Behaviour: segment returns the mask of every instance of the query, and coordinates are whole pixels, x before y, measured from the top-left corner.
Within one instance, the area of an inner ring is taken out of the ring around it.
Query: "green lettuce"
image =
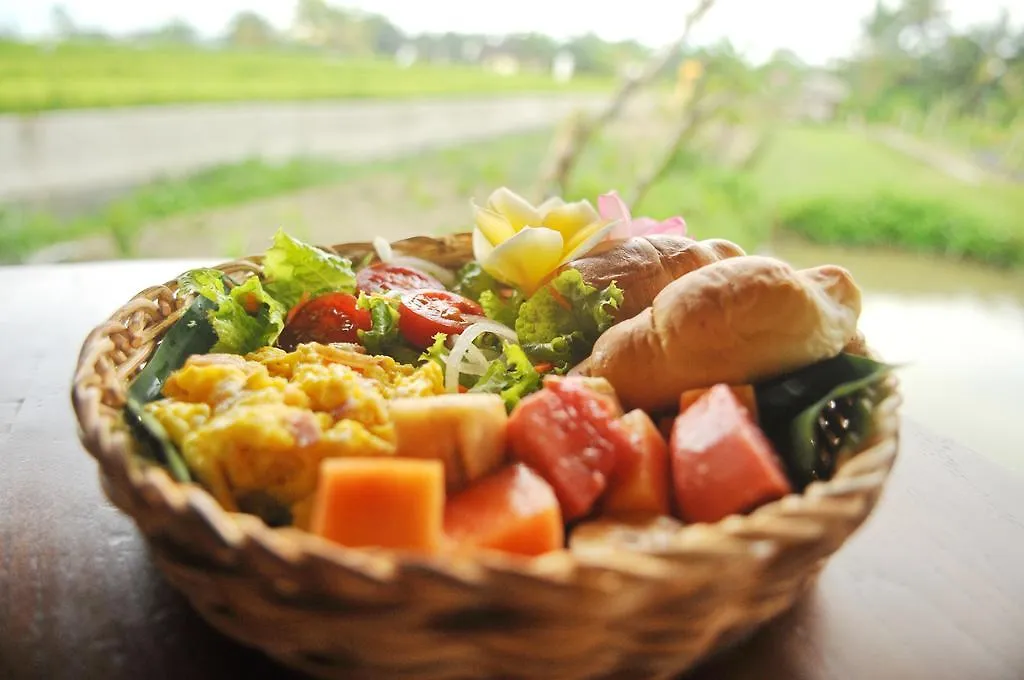
[[[479,263],[475,260],[467,263],[460,268],[456,275],[456,282],[451,290],[463,296],[479,302],[483,293],[498,290],[502,286],[495,278],[482,269]]]
[[[263,269],[267,281],[267,291],[275,298],[289,308],[295,305],[306,292],[311,298],[326,292],[355,292],[355,274],[351,263],[348,259],[302,242],[279,230],[274,237],[272,247],[264,254]]]
[[[251,276],[238,286],[228,289],[224,276],[220,271],[212,269],[197,269],[183,274],[179,279],[179,287],[184,291],[197,294],[215,303],[216,307],[210,310],[207,317],[217,339],[210,352],[244,354],[274,343],[284,326],[287,309],[283,304],[268,293],[257,276]]]
[[[425,363],[428,361],[435,361],[443,370],[446,366],[450,351],[446,344],[448,335],[443,333],[438,333],[433,336],[434,343],[422,353],[419,358],[420,362]]]
[[[517,290],[507,297],[493,290],[487,290],[482,292],[478,301],[487,317],[509,327],[514,329],[518,316],[520,307],[523,301],[522,296]]]
[[[521,347],[512,343],[505,346],[504,354],[491,362],[485,372],[468,391],[472,393],[477,392],[499,394],[503,400],[508,411],[512,410],[523,397],[541,388],[541,377]]]
[[[579,271],[571,268],[564,271],[520,305],[514,327],[524,349],[535,362],[548,361],[561,371],[587,357],[598,337],[614,323],[613,312],[622,305],[623,293],[614,282],[602,290],[586,283]]]
[[[356,307],[370,311],[371,325],[370,330],[358,330],[359,341],[371,355],[388,355],[402,363],[416,363],[418,352],[406,343],[399,330],[399,299],[395,296],[380,294],[367,295],[360,292]]]

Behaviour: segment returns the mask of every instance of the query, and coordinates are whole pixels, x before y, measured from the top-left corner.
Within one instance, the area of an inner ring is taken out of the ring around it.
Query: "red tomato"
[[[512,455],[538,472],[554,489],[566,520],[578,519],[589,513],[607,486],[607,479],[625,450],[631,446],[629,435],[617,418],[618,412],[610,400],[570,379],[555,382],[539,391],[524,398],[515,408],[508,421],[507,434]]]
[[[671,464],[676,503],[682,519],[689,523],[716,522],[730,515],[748,512],[762,504],[782,498],[791,492],[791,487],[781,468],[770,443],[731,389],[727,385],[719,384],[708,390],[674,421],[670,440]]]
[[[359,290],[368,294],[378,292],[396,291],[406,292],[429,289],[444,289],[444,285],[439,281],[430,275],[415,269],[381,262],[364,268],[356,274],[356,285]]]
[[[438,333],[443,333],[448,335],[459,334],[475,321],[483,316],[483,310],[476,302],[454,293],[440,289],[436,290],[422,290],[408,293],[402,297],[400,306],[399,329],[404,338],[415,346],[425,349],[433,345],[433,337]]]
[[[354,295],[346,293],[329,293],[310,300],[290,312],[288,322],[278,338],[277,345],[287,351],[293,351],[298,344],[310,342],[329,343],[355,343],[359,341],[357,330],[368,330],[371,326],[370,311],[357,308],[357,299]]]

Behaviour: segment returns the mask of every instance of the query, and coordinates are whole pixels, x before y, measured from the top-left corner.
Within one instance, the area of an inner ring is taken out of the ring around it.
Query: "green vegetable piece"
[[[519,309],[523,301],[522,295],[516,290],[507,298],[493,290],[486,290],[481,293],[478,301],[486,317],[514,329],[518,318]]]
[[[405,342],[399,331],[399,310],[400,298],[393,295],[360,293],[356,307],[370,311],[371,325],[370,330],[358,330],[358,336],[361,343],[369,353],[376,355],[385,355],[390,356],[400,363],[415,364],[419,359],[420,353]]]
[[[446,344],[448,335],[443,333],[438,333],[433,336],[434,340],[433,344],[422,353],[419,358],[419,362],[435,361],[443,370],[446,366],[446,362],[449,355],[450,351]]]
[[[483,269],[477,261],[470,261],[461,267],[456,274],[456,281],[452,289],[456,293],[479,302],[483,293],[497,290],[502,287],[500,283]]]
[[[191,478],[187,465],[161,423],[144,409],[143,402],[129,394],[124,413],[126,422],[133,433],[145,456],[163,465],[175,480],[182,483],[190,482]]]
[[[211,351],[229,353],[244,354],[272,344],[283,330],[286,308],[277,300],[269,295],[263,287],[258,277],[252,276],[234,289],[221,300],[217,308],[210,316],[211,322],[218,339]]]
[[[398,326],[399,312],[393,299],[382,295],[367,295],[361,292],[357,301],[357,307],[370,312],[371,324],[370,331],[358,330],[358,337],[365,348],[372,354],[386,354],[389,347],[401,341]]]
[[[504,354],[490,363],[486,371],[468,391],[499,394],[505,403],[506,408],[510,413],[522,398],[540,388],[542,383],[540,374],[536,371],[526,354],[520,346],[513,344],[505,345]]]
[[[264,275],[268,282],[266,286],[268,293],[288,308],[294,306],[306,292],[311,297],[328,292],[355,292],[355,274],[351,263],[348,259],[300,241],[280,230],[274,236],[273,245],[265,254],[263,262]]]
[[[169,375],[180,368],[188,357],[194,354],[203,354],[209,351],[217,341],[217,336],[208,318],[210,313],[216,309],[216,303],[208,298],[200,296],[196,298],[182,315],[167,331],[147,363],[133,381],[128,390],[129,397],[143,404],[161,397],[164,383]]]
[[[520,305],[515,327],[518,338],[523,347],[540,349],[558,341],[546,352],[550,356],[556,347],[555,356],[563,356],[565,346],[569,348],[569,361],[562,359],[558,367],[564,369],[571,363],[577,363],[589,354],[598,337],[614,323],[613,313],[623,302],[623,293],[614,282],[602,291],[586,283],[577,269],[567,269]],[[536,355],[537,360],[546,360]]]
[[[859,356],[843,353],[833,358],[819,362],[761,384],[755,388],[761,427],[783,460],[790,480],[798,491],[814,481],[830,478],[844,455],[871,436],[872,410],[886,394],[879,387],[883,378],[896,367]]]

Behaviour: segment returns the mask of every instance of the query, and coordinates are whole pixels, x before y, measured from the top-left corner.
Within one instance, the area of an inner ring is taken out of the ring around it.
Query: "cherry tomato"
[[[412,268],[384,263],[377,263],[359,270],[356,277],[356,284],[358,289],[368,294],[378,292],[396,291],[407,292],[429,289],[444,289],[444,284],[428,274]]]
[[[289,320],[279,337],[277,342],[278,346],[287,351],[293,351],[298,344],[307,342],[334,343],[352,343],[359,342],[357,330],[368,330],[371,326],[370,312],[356,307],[357,299],[354,295],[346,293],[329,293],[317,297],[299,305],[289,313]]]
[[[460,333],[479,318],[483,317],[483,310],[477,303],[460,295],[443,290],[422,290],[408,293],[402,297],[400,308],[399,330],[408,342],[423,349],[430,347],[433,343],[433,336],[439,332],[451,335]]]

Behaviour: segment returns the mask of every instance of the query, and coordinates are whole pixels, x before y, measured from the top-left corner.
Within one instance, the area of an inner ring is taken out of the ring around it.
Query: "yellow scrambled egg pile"
[[[164,427],[193,472],[227,510],[237,510],[248,501],[271,501],[291,510],[295,525],[304,526],[317,482],[320,461],[328,457],[390,455],[395,451],[395,433],[388,416],[387,401],[392,398],[435,395],[443,393],[443,373],[434,361],[418,367],[401,364],[386,356],[372,356],[337,345],[302,344],[293,352],[267,347],[245,356],[214,354],[193,356],[164,383],[164,399],[147,404],[146,408]]]

